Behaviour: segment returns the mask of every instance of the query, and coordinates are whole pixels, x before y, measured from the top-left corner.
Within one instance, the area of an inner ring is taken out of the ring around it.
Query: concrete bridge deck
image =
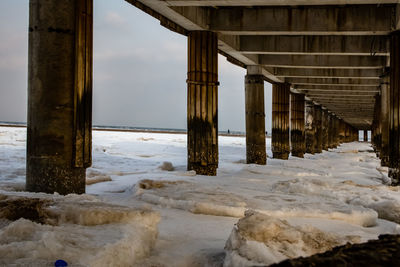
[[[240,0],[222,1],[148,0],[126,0],[144,11],[160,19],[162,25],[184,34],[189,31],[200,30],[218,32],[218,51],[227,56],[229,60],[243,66],[262,65],[262,74],[266,80],[271,82],[290,83],[293,92],[299,92],[337,115],[346,122],[360,129],[370,129],[373,119],[374,93],[379,93],[386,67],[389,67],[390,41],[390,33],[398,28],[397,1],[334,1],[314,1],[288,0],[284,1]],[[335,99],[333,105],[323,98],[314,95],[312,90],[318,90],[323,96],[342,95],[338,92],[333,93],[324,85],[333,85],[337,87],[353,85],[347,90],[357,92],[358,96],[351,100],[347,94],[345,100]],[[350,113],[341,107],[342,101],[350,101],[353,108]],[[356,101],[361,98],[370,101],[367,103]],[[368,91],[363,92],[365,84],[369,84]],[[330,78],[322,80],[318,78]]]

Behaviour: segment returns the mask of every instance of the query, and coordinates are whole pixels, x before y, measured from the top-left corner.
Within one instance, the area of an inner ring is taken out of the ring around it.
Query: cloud
[[[105,17],[105,22],[111,25],[111,26],[118,27],[125,27],[127,23],[127,20],[117,13],[115,12],[108,12]]]

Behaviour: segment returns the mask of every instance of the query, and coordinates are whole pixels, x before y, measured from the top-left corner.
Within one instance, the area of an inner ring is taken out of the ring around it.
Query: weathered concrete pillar
[[[285,83],[273,84],[273,90],[272,95],[273,99],[272,104],[272,152],[274,158],[283,159],[288,159],[290,151],[289,136],[289,105],[290,85]]]
[[[380,142],[380,95],[376,93],[375,98],[373,120],[371,128],[371,143],[374,150],[378,156],[379,158]]]
[[[364,130],[364,137],[363,138],[364,142],[368,142],[368,130]]]
[[[392,179],[392,184],[396,185],[400,184],[400,131],[399,127],[400,113],[399,115],[400,107],[400,101],[399,97],[400,85],[400,31],[396,31],[391,34],[390,66],[390,97],[389,115],[390,119],[389,128],[389,144],[390,148],[389,159],[389,175]]]
[[[314,148],[315,153],[322,153],[322,138],[323,134],[322,129],[322,109],[320,105],[314,105],[315,119],[314,117],[315,131],[315,138],[316,140],[315,145],[315,150]]]
[[[265,128],[265,116],[264,93],[264,78],[261,71],[257,72],[258,66],[249,66],[247,70],[247,74],[245,78],[245,99],[246,121],[246,160],[248,164],[253,163],[262,165],[266,165],[266,151]]]
[[[328,137],[329,127],[329,123],[328,110],[324,109],[322,111],[322,149],[327,151],[329,147]]]
[[[381,165],[384,166],[389,166],[389,153],[390,149],[389,142],[389,108],[390,104],[389,97],[390,90],[389,85],[389,77],[390,76],[386,75],[383,78],[383,84],[381,84],[381,112],[380,116],[381,124],[381,154],[380,152],[381,160]]]
[[[70,0],[60,1],[38,0],[30,0],[29,13],[28,97],[27,155],[26,187],[27,191],[67,194],[85,192],[85,169],[91,165],[91,132],[92,98],[92,0]]]
[[[328,138],[329,147],[327,148],[334,148],[334,117],[332,113],[330,111],[328,114],[329,121]]]
[[[195,170],[197,174],[204,175],[216,175],[216,171],[218,167],[218,116],[217,112],[218,104],[218,61],[217,37],[216,33],[207,31],[191,31],[188,36],[188,77],[187,81],[188,87],[187,116],[188,121],[187,127],[188,166],[188,170]]]
[[[340,145],[339,134],[339,129],[340,121],[336,115],[334,117],[334,146],[335,148],[339,146]]]
[[[310,153],[313,154],[315,153],[316,141],[315,132],[316,134],[316,129],[314,119],[315,121],[315,112],[314,105],[312,101],[306,101],[305,112],[306,119],[305,120],[305,129],[306,149],[306,153]]]
[[[291,99],[291,150],[292,156],[303,158],[305,151],[305,120],[304,116],[305,112],[305,96],[302,94],[295,94],[293,93],[290,95]]]
[[[345,142],[347,143],[351,141],[350,138],[350,128],[348,124],[346,122],[345,124]]]
[[[343,120],[341,119],[339,119],[339,123],[338,126],[339,124],[338,132],[339,144],[341,144],[345,142],[345,124]]]

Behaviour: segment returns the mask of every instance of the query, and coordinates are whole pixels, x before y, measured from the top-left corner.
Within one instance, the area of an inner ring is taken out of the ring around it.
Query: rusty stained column
[[[218,116],[217,112],[218,104],[218,76],[217,37],[216,33],[205,31],[191,31],[188,36],[188,77],[187,82],[188,86],[187,115],[187,127],[188,166],[188,170],[195,170],[197,174],[215,176],[218,165]]]
[[[26,190],[36,192],[57,193],[64,194],[85,192],[85,169],[91,165],[92,85],[92,39],[93,33],[92,20],[92,13],[93,7],[92,0],[68,0],[62,1],[30,0],[29,11],[28,90],[27,154]]]
[[[315,121],[315,111],[313,102],[307,100],[305,106],[305,117],[306,115],[305,122],[305,131],[306,149],[306,153],[309,153],[313,154],[315,153],[316,141],[315,132],[316,134],[316,129],[314,119]]]
[[[339,129],[340,121],[339,119],[335,114],[334,119],[334,147],[336,148],[340,145],[339,136]]]
[[[329,123],[328,110],[326,109],[322,109],[322,149],[328,151],[329,145],[328,138],[329,132]]]
[[[368,142],[368,130],[364,130],[363,139],[364,142]]]
[[[329,125],[328,128],[328,144],[329,142],[328,148],[335,148],[334,143],[334,117],[332,113],[330,112],[328,112]]]
[[[400,185],[400,139],[400,131],[399,127],[400,113],[399,115],[400,107],[399,109],[400,103],[399,95],[400,87],[400,31],[396,31],[391,34],[390,66],[390,97],[389,116],[390,120],[389,125],[389,145],[390,149],[389,158],[389,175],[392,179],[392,185]]]
[[[290,85],[285,83],[277,83],[273,85],[272,99],[273,97],[272,106],[272,148],[273,158],[282,159],[287,160],[289,156],[290,151],[289,136],[289,105]]]
[[[315,140],[316,138],[315,145],[315,150],[314,148],[315,153],[322,153],[322,140],[323,136],[322,127],[322,107],[319,105],[314,105],[314,109],[315,115],[314,119],[315,129]]]
[[[341,144],[345,142],[345,124],[343,120],[341,119],[339,119],[339,127],[338,132],[339,144]]]
[[[261,165],[265,165],[267,156],[266,155],[265,125],[265,116],[264,93],[264,77],[260,74],[252,74],[251,68],[248,68],[248,73],[245,78],[245,99],[246,121],[246,158],[247,164],[253,163]]]
[[[389,144],[389,110],[390,102],[389,95],[390,91],[389,84],[389,77],[390,76],[386,75],[383,78],[383,84],[381,84],[381,112],[380,116],[381,124],[381,151],[380,155],[381,159],[381,165],[384,166],[389,166],[389,153],[390,149]]]
[[[304,94],[297,94],[294,93],[290,94],[291,102],[291,152],[292,156],[303,158],[305,151],[305,120],[304,116],[305,112],[305,98]]]
[[[346,143],[351,142],[350,126],[349,124],[345,123],[345,141]]]
[[[381,114],[381,99],[380,94],[376,94],[375,97],[374,117],[373,129],[374,131],[373,145],[378,157],[380,157],[381,141],[381,120],[380,122]]]

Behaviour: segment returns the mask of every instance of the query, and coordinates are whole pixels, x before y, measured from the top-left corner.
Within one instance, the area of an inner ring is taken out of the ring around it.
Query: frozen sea
[[[26,128],[0,127],[0,266],[53,266],[56,259],[62,259],[74,266],[263,266],[289,258],[311,255],[348,242],[357,243],[377,238],[382,233],[400,234],[400,188],[388,186],[387,168],[382,168],[369,143],[355,142],[344,144],[337,148],[314,155],[306,154],[304,159],[292,157],[286,161],[268,158],[267,166],[245,164],[245,137],[219,136],[219,168],[217,177],[202,176],[186,169],[186,135],[182,134],[99,131],[93,131],[93,166],[87,170],[86,194],[66,196],[28,193],[24,192],[25,178],[25,150]],[[9,202],[16,206],[26,205],[39,211],[39,219],[21,215],[15,216],[9,215],[18,212],[8,210]],[[267,139],[267,152],[271,158],[270,139]]]

